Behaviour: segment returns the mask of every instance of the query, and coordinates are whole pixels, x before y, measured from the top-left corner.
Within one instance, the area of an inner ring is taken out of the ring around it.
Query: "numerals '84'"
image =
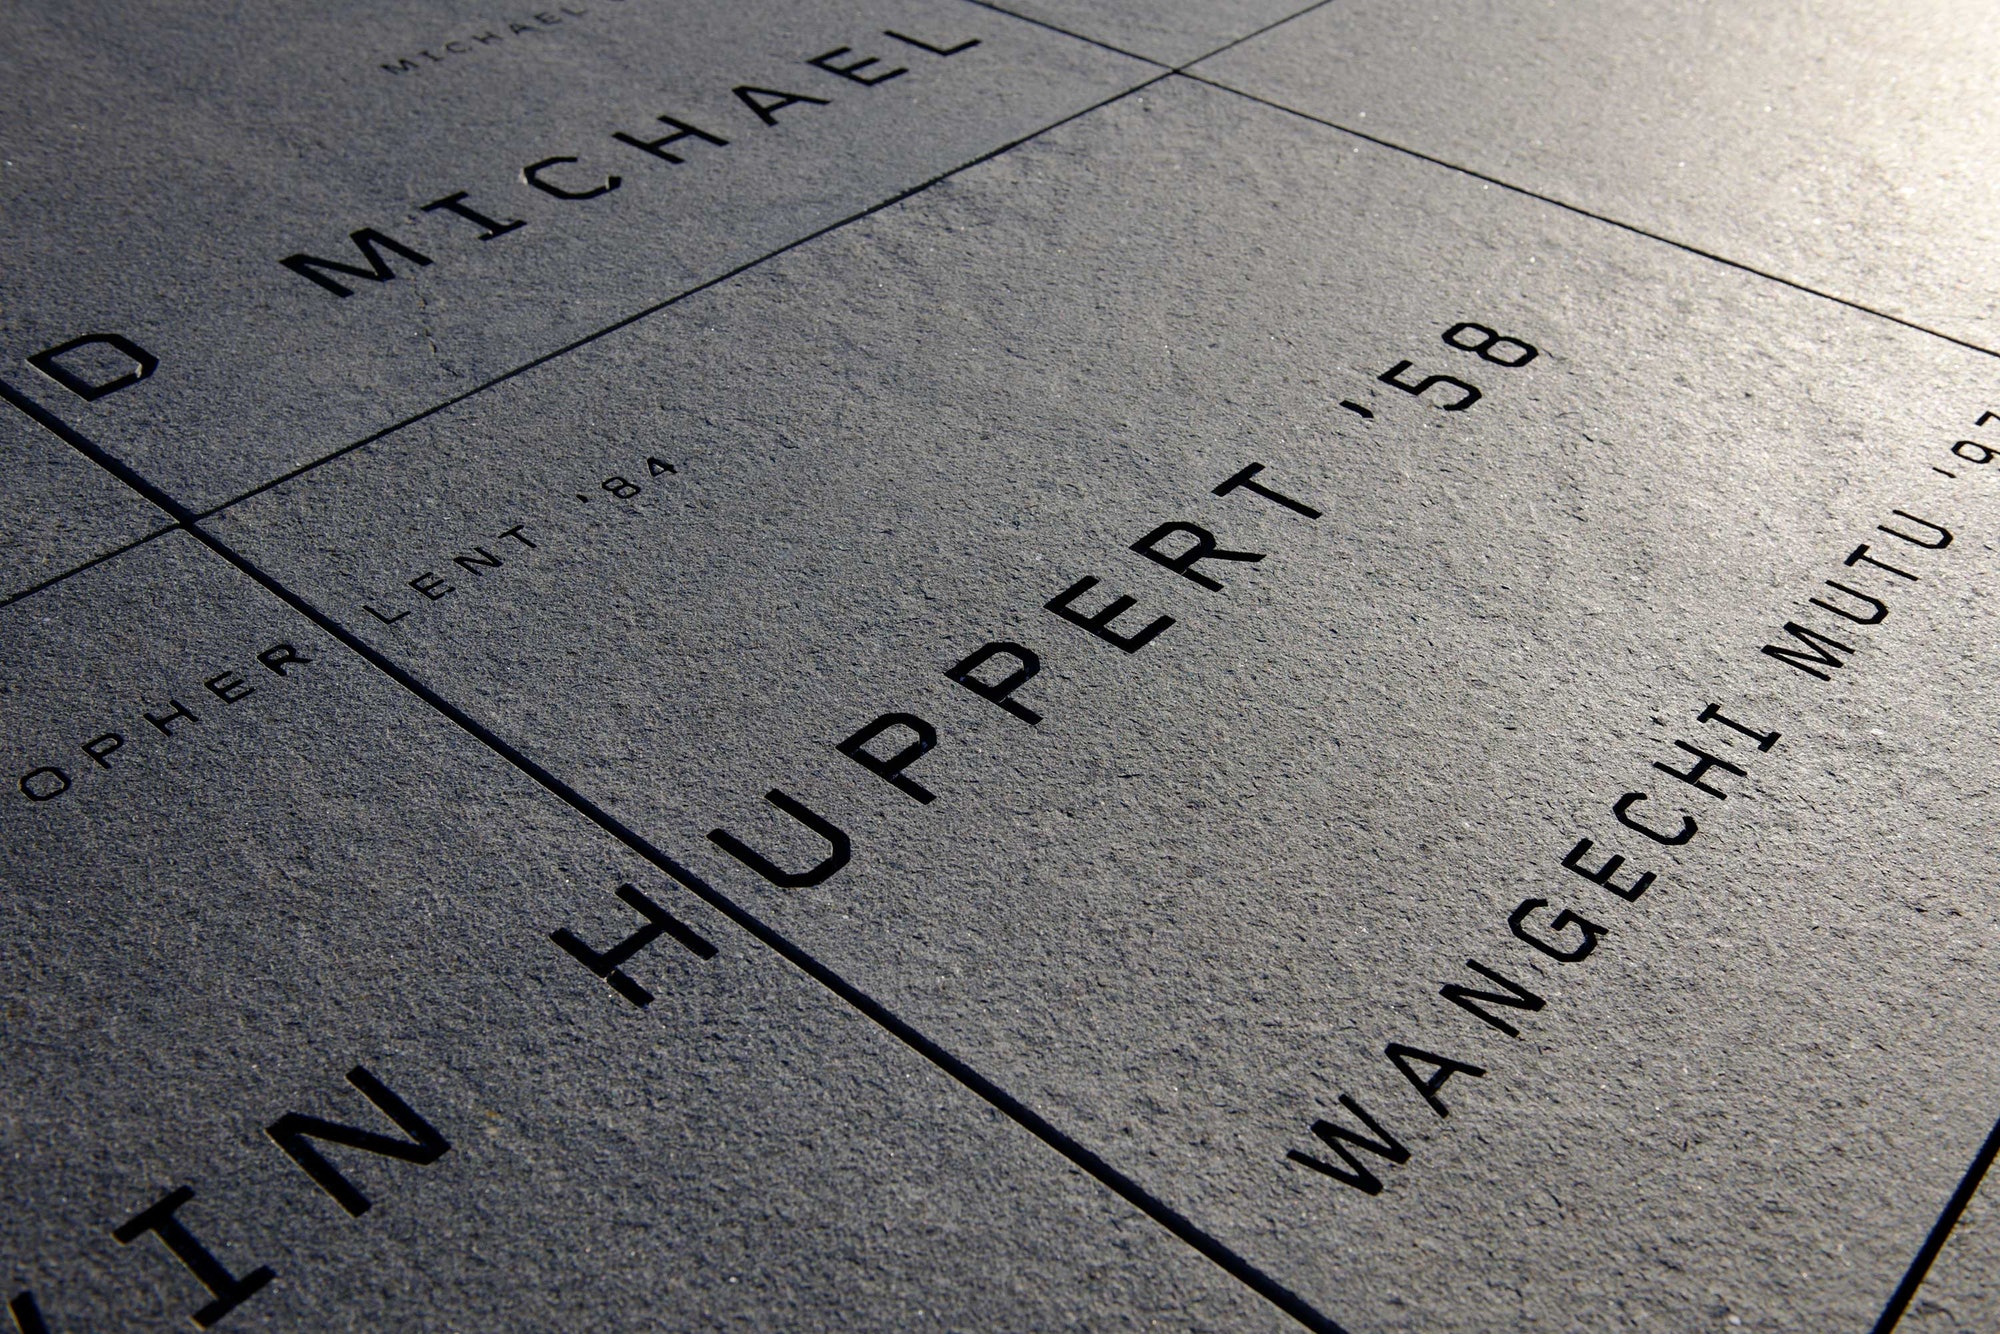
[[[620,474],[604,478],[600,485],[602,490],[617,499],[630,500],[641,494],[644,487]],[[676,473],[678,469],[672,464],[650,455],[646,461],[649,475],[656,478],[664,474]],[[577,499],[587,502],[588,496],[579,493]]]
[[[1517,369],[1533,361],[1538,355],[1538,349],[1527,342],[1505,335],[1479,323],[1461,322],[1452,326],[1441,335],[1441,341],[1454,349],[1472,354],[1493,365],[1508,369]],[[1435,406],[1447,411],[1462,411],[1476,404],[1482,398],[1482,390],[1465,380],[1451,375],[1431,374],[1418,379],[1405,378],[1414,368],[1412,362],[1404,359],[1376,378],[1381,382],[1418,398],[1435,389],[1443,391],[1431,400]]]

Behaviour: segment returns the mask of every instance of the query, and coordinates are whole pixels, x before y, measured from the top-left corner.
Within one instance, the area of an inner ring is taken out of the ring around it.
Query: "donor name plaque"
[[[1866,203],[1832,216],[1940,267],[1889,280],[1850,233],[1818,249],[1786,194],[1788,165],[1728,91],[1751,59],[1680,36],[1720,71],[1687,113],[1622,135],[1470,144],[1526,131],[1497,51],[1541,49],[1544,20],[1458,5],[1433,26],[1480,51],[1452,105],[1453,44],[1321,6],[867,0],[720,6],[604,0],[535,12],[471,5],[26,9],[7,54],[0,402],[10,548],[0,618],[3,1255],[15,1329],[1094,1329],[1988,1331],[2000,1328],[1999,754],[2000,392],[1981,314],[1945,309],[1951,274],[1993,271],[1979,237]],[[1627,69],[1610,21],[1581,23],[1550,124],[1588,125],[1584,71]],[[1882,108],[1923,116],[1915,81],[1961,68],[1914,39]],[[1619,144],[1671,151],[1706,173],[1652,195]],[[1955,171],[1956,142],[1880,166],[1891,186]],[[1762,112],[1789,144],[1824,132],[1823,97]],[[1880,149],[1865,126],[1823,152],[1844,173]],[[1765,63],[1820,50],[1749,24]]]

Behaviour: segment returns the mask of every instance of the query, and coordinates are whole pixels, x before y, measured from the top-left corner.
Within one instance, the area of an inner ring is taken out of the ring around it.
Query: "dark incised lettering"
[[[282,677],[288,675],[286,668],[292,665],[308,665],[315,660],[301,656],[293,645],[286,643],[278,643],[264,650],[257,655],[260,664]]]
[[[49,1334],[49,1330],[32,1293],[24,1290],[11,1301],[8,1309],[19,1334]]]
[[[1565,963],[1581,962],[1593,953],[1601,937],[1608,934],[1608,930],[1568,910],[1560,910],[1550,922],[1550,930],[1561,932],[1574,927],[1583,937],[1580,944],[1567,949],[1543,939],[1528,930],[1528,919],[1536,912],[1548,906],[1548,901],[1540,898],[1531,898],[1522,902],[1508,918],[1510,929],[1516,937],[1552,959]]]
[[[227,703],[233,703],[255,692],[255,688],[248,685],[240,675],[232,671],[226,671],[204,681],[203,684],[212,694]]]
[[[2000,452],[1978,442],[1967,440],[1961,440],[1954,443],[1951,450],[1954,455],[1969,462],[1982,466],[1992,461]],[[1978,453],[1968,452],[1969,449]]]
[[[1581,864],[1583,858],[1589,854],[1593,846],[1593,840],[1586,838],[1580,840],[1562,860],[1563,867],[1629,901],[1636,901],[1654,882],[1657,876],[1652,871],[1643,872],[1628,887],[1616,884],[1614,877],[1626,860],[1621,854],[1611,854],[1595,871],[1587,869]]]
[[[71,393],[88,402],[93,402],[133,385],[151,375],[158,367],[158,359],[135,343],[117,334],[91,333],[30,355],[28,363]],[[63,358],[83,349],[97,347],[108,349],[114,354],[113,375],[86,377],[81,367],[66,365]]]
[[[482,569],[502,567],[503,561],[482,546],[475,545],[473,549],[478,555],[457,555],[452,558],[453,562],[477,577],[482,577]]]
[[[1486,1072],[1483,1068],[1402,1044],[1390,1043],[1385,1048],[1385,1054],[1419,1092],[1440,1118],[1449,1117],[1449,1109],[1438,1095],[1449,1079],[1460,1074],[1476,1078],[1483,1077]],[[1421,1077],[1415,1068],[1415,1063],[1432,1067],[1432,1073]]]
[[[892,30],[884,30],[884,35],[910,46],[940,57],[950,57],[980,45],[980,39],[970,39],[947,48],[937,46],[916,38],[910,37]]]
[[[851,53],[851,48],[842,46],[808,59],[807,63],[839,77],[870,87],[880,84],[908,72],[905,67],[898,67],[873,76],[867,76],[861,72],[881,61],[876,57],[862,57],[844,65],[836,65],[831,62]]]
[[[1519,1037],[1519,1031],[1512,1023],[1484,1009],[1483,1003],[1535,1012],[1544,1008],[1545,999],[1475,960],[1467,959],[1467,966],[1505,990],[1500,992],[1476,990],[1461,983],[1446,983],[1440,989],[1441,996],[1510,1037]]]
[[[936,745],[938,735],[930,723],[910,713],[892,712],[880,716],[837,745],[839,751],[920,803],[929,804],[936,795],[901,772]],[[881,758],[868,750],[869,743],[882,734],[897,727],[909,732],[913,739],[891,756]]]
[[[1698,824],[1691,816],[1683,815],[1681,829],[1673,834],[1664,833],[1641,822],[1630,814],[1631,807],[1649,799],[1648,794],[1641,792],[1626,792],[1613,804],[1612,813],[1621,824],[1662,845],[1675,846],[1687,843],[1698,830]]]
[[[1251,480],[1264,470],[1264,464],[1254,461],[1214,488],[1212,494],[1224,497],[1239,489],[1247,490],[1314,521],[1323,516],[1321,510]]]
[[[1672,744],[1697,758],[1686,770],[1678,770],[1661,761],[1653,761],[1653,767],[1719,800],[1727,800],[1727,794],[1705,780],[1705,775],[1712,769],[1720,769],[1738,776],[1746,776],[1746,770],[1707,752],[1689,743],[1677,739]]]
[[[1851,568],[1859,564],[1867,564],[1883,570],[1908,581],[1919,581],[1919,576],[1866,554],[1871,550],[1867,543],[1858,545],[1843,561],[1844,565]]]
[[[1131,546],[1131,550],[1210,591],[1222,591],[1223,583],[1193,568],[1203,560],[1213,560],[1255,563],[1265,559],[1266,554],[1222,549],[1210,530],[1191,523],[1175,521],[1161,524]],[[1159,543],[1177,535],[1191,536],[1194,541],[1178,554],[1161,553]]]
[[[830,100],[749,85],[739,85],[732,90],[736,97],[759,117],[767,127],[778,125],[777,112],[797,103],[827,105]]]
[[[1040,659],[1034,651],[1012,641],[994,641],[985,644],[944,673],[948,678],[1030,725],[1039,724],[1042,714],[1010,697],[1019,687],[1040,672]],[[997,657],[1011,658],[1016,666],[998,682],[989,683],[976,674],[983,665]]]
[[[59,796],[70,788],[71,780],[64,770],[53,766],[41,766],[29,771],[20,778],[18,784],[19,789],[30,801],[45,802]]]
[[[729,141],[709,133],[669,115],[659,115],[656,120],[673,128],[675,132],[654,140],[642,140],[622,132],[614,132],[613,138],[671,164],[681,164],[686,159],[676,154],[665,151],[667,145],[692,138],[701,140],[716,146],[727,146]]]
[[[1878,530],[1899,538],[1914,545],[1928,549],[1941,550],[1949,546],[1953,540],[1953,534],[1941,526],[1898,509],[1894,509],[1893,514],[1929,530],[1935,538],[1924,538],[1910,535],[1888,525],[1878,525]]]
[[[268,1137],[351,1216],[359,1217],[372,1207],[372,1202],[311,1143],[315,1140],[423,1166],[436,1162],[452,1147],[443,1135],[370,1072],[357,1064],[345,1078],[408,1138],[403,1139],[305,1114],[287,1112],[265,1129]]]
[[[700,959],[708,959],[718,954],[715,946],[631,884],[621,884],[616,891],[618,898],[645,918],[647,923],[607,950],[596,952],[566,928],[551,932],[550,939],[634,1006],[644,1008],[653,998],[653,994],[624,973],[621,966],[664,934]]]
[[[373,228],[364,228],[350,233],[350,240],[368,262],[368,267],[320,258],[302,253],[291,255],[278,262],[342,299],[352,295],[353,289],[330,275],[339,274],[352,279],[383,283],[398,277],[381,253],[385,248],[422,268],[433,262],[427,257]]]
[[[724,829],[712,829],[708,836],[710,840],[780,888],[805,888],[823,883],[847,864],[851,853],[850,840],[845,832],[781,791],[773,788],[765,795],[768,802],[825,840],[831,846],[828,855],[809,869],[796,872],[785,871]]]
[[[522,175],[525,183],[558,199],[573,201],[596,198],[622,187],[622,177],[610,173],[602,183],[585,190],[571,190],[545,179],[544,173],[555,165],[576,163],[581,160],[573,156],[554,156],[523,167]]]
[[[128,1245],[149,1233],[156,1235],[169,1251],[211,1294],[214,1299],[193,1313],[191,1318],[199,1328],[209,1328],[268,1284],[276,1275],[269,1266],[261,1266],[239,1279],[177,1218],[178,1211],[195,1195],[191,1187],[184,1186],[171,1192],[112,1231],[120,1245]]]
[[[485,215],[464,202],[469,192],[459,191],[421,206],[421,211],[429,213],[443,210],[465,219],[482,229],[479,240],[489,241],[518,229],[526,225],[523,220],[500,221]]]
[[[1398,1165],[1407,1163],[1410,1152],[1347,1094],[1339,1096],[1341,1106],[1362,1122],[1375,1138],[1370,1138],[1326,1119],[1314,1120],[1311,1132],[1346,1164],[1346,1170],[1296,1150],[1288,1151],[1288,1159],[1372,1196],[1381,1193],[1382,1182],[1352,1154],[1349,1145]]]
[[[1131,634],[1122,634],[1111,627],[1118,617],[1136,605],[1136,599],[1121,594],[1094,615],[1073,611],[1071,605],[1077,597],[1099,584],[1096,577],[1085,577],[1045,604],[1045,609],[1129,654],[1135,653],[1176,622],[1173,617],[1163,615]]]
[[[1869,611],[1857,612],[1816,597],[1809,599],[1810,604],[1829,612],[1858,625],[1869,626],[1881,623],[1887,616],[1887,608],[1884,600],[1858,591],[1841,582],[1829,579],[1825,581],[1828,586],[1868,605]]]
[[[1819,668],[1840,669],[1845,662],[1834,654],[1855,652],[1852,647],[1794,622],[1787,621],[1781,628],[1806,649],[1767,644],[1761,648],[1760,652],[1823,681],[1831,680],[1829,673]]]
[[[168,712],[158,715],[142,712],[142,717],[156,728],[163,736],[173,736],[171,724],[180,719],[198,723],[199,718],[186,709],[179,701],[170,698],[168,702],[172,707]]]
[[[1755,742],[1760,752],[1769,752],[1781,737],[1781,733],[1774,731],[1760,731],[1726,716],[1718,704],[1710,703],[1697,715],[1697,721],[1718,723]]]

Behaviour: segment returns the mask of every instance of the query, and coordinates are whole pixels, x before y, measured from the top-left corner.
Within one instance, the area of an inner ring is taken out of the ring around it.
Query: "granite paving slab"
[[[244,6],[212,0],[156,14],[45,3],[16,7],[0,65],[0,248],[13,272],[0,314],[0,363],[11,381],[196,511],[227,499],[1062,119],[1157,73],[1156,67],[962,0],[758,0],[702,8],[629,0],[508,12],[483,3]]]
[[[0,528],[0,604],[170,525],[166,514],[0,398]]]
[[[210,531],[390,660],[741,901],[1079,1142],[1351,1330],[1868,1328],[2000,1113],[1990,682],[1995,665],[1996,408],[1987,356],[1177,76],[215,515]]]
[[[1199,66],[1201,76],[1984,347],[2000,351],[1999,191],[1986,164],[2000,124],[1990,72],[1997,47],[1991,9],[1970,0],[1923,0],[1909,4],[1716,5],[1690,0],[1528,5],[1497,0],[1358,0],[1323,6]]]
[[[219,1329],[1277,1329],[1291,1321],[695,897],[194,540],[176,531],[0,610],[0,732],[10,768],[0,902],[0,1186],[8,1305],[20,1330]]]

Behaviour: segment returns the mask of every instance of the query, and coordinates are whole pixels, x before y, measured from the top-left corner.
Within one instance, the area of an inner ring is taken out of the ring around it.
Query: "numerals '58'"
[[[1538,356],[1538,349],[1531,344],[1475,322],[1459,322],[1441,334],[1441,341],[1456,350],[1472,353],[1490,364],[1509,369],[1525,366]],[[1482,390],[1462,378],[1441,374],[1424,375],[1420,378],[1407,378],[1415,366],[1404,359],[1379,376],[1377,380],[1419,398],[1431,390],[1441,388],[1445,391],[1430,401],[1444,411],[1464,411],[1481,400]]]

